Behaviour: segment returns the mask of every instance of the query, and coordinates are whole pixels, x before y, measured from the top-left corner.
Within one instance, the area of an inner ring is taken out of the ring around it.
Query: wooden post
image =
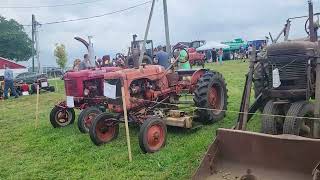
[[[55,75],[54,79],[55,81],[55,85],[56,87],[55,88],[57,93],[59,91],[58,86],[57,79],[56,72],[54,73]]]
[[[39,85],[37,85],[37,91],[36,106],[36,116],[35,127],[38,128],[39,124]]]
[[[123,86],[121,87],[122,97],[124,116],[125,123],[126,135],[128,149],[129,161],[130,162],[132,162],[131,147],[130,139],[129,130],[128,123],[127,110],[126,106],[125,93],[124,87]]]
[[[251,53],[249,67],[249,71],[247,79],[247,83],[245,88],[245,101],[244,99],[242,122],[241,130],[244,130],[245,132],[246,128],[248,119],[248,114],[250,103],[251,90],[252,84],[253,75],[255,60],[256,62],[256,49],[253,45],[253,49]]]

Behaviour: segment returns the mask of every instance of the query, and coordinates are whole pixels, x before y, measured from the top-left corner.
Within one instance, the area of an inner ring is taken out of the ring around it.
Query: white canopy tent
[[[223,44],[213,41],[208,41],[207,43],[202,46],[199,47],[195,50],[199,51],[203,51],[213,49],[213,48],[217,49],[224,48],[222,49],[229,48],[230,48],[230,46],[225,44]]]

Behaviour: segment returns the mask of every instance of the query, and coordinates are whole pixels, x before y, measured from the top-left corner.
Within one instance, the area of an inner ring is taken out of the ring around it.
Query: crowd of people
[[[88,54],[84,54],[83,60],[77,59],[74,60],[73,66],[73,70],[76,71],[87,69],[94,67],[117,66],[125,67],[125,56],[121,54],[117,54],[115,58],[112,61],[109,55],[106,55],[101,58],[103,59],[97,58],[95,58],[95,62],[93,63],[91,62]],[[158,46],[155,51],[154,53],[153,64],[157,64],[162,66],[166,69],[170,67],[171,64],[178,62],[177,65],[179,69],[191,69],[190,63],[189,63],[188,59],[188,55],[187,51],[183,49],[179,49],[178,53],[179,53],[177,57],[175,58],[170,58],[169,53],[168,53],[164,51],[162,46]]]
[[[188,57],[188,53],[185,49],[181,48],[176,51],[173,58],[170,58],[169,53],[166,52],[162,46],[158,46],[154,51],[153,64],[157,64],[162,66],[167,69],[171,64],[175,63],[178,69],[191,69],[190,63],[187,59]],[[73,70],[76,71],[87,69],[92,67],[111,66],[118,66],[125,67],[125,61],[126,57],[121,54],[117,54],[115,58],[112,61],[109,55],[102,56],[102,59],[98,58],[95,58],[95,62],[91,62],[88,54],[84,54],[83,60],[77,59],[74,61]],[[205,52],[206,56],[206,61],[210,63],[211,62],[215,62],[220,65],[224,63],[223,62],[224,52],[222,48],[213,48],[212,50],[208,50]],[[232,52],[233,58],[231,59],[243,59],[244,61],[249,58],[251,54],[253,49],[253,45],[251,44],[246,48],[240,46],[239,50]],[[257,50],[258,52],[263,50],[266,44],[262,44]]]

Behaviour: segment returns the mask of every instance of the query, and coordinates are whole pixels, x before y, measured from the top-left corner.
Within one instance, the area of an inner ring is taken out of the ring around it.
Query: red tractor
[[[108,73],[104,75],[104,86],[113,91],[107,92],[108,112],[105,112],[95,117],[89,130],[90,137],[94,144],[101,145],[110,141],[116,138],[119,132],[119,123],[124,122],[123,117],[122,95],[125,97],[125,102],[128,113],[129,123],[140,125],[139,144],[143,152],[153,152],[157,151],[165,145],[167,134],[167,130],[166,125],[175,126],[185,128],[192,128],[194,118],[205,123],[213,123],[222,119],[225,115],[225,111],[227,107],[227,91],[225,81],[223,77],[220,73],[206,69],[194,70],[180,70],[174,71],[170,69],[165,70],[162,66],[156,65],[147,65],[134,69],[125,69]],[[201,108],[195,111],[196,116],[192,117],[193,112],[189,113],[183,110],[179,110],[178,105],[183,104],[179,99],[181,94],[189,94],[193,95],[194,106]],[[125,94],[120,93],[122,85],[125,90]],[[214,110],[207,110],[207,108],[212,109]]]
[[[204,68],[206,57],[204,53],[200,52],[199,52],[195,49],[205,44],[205,41],[203,40],[199,40],[201,41],[184,42],[180,42],[176,44],[173,48],[173,53],[177,49],[186,49],[188,53],[189,57],[189,62],[191,66],[195,66],[195,65],[199,66],[203,66],[201,67]],[[175,57],[178,56],[174,53],[174,55]]]
[[[73,123],[75,119],[75,113],[74,108],[82,110],[78,118],[78,126],[80,131],[84,133],[88,131],[88,123],[90,126],[91,119],[97,115],[95,114],[101,113],[104,108],[99,108],[105,106],[105,99],[106,99],[103,95],[103,88],[104,76],[106,73],[122,69],[123,68],[117,67],[102,67],[100,68],[92,69],[77,71],[72,71],[65,73],[64,78],[66,97],[67,95],[67,101],[63,101],[54,106],[50,114],[50,122],[54,128],[66,126]]]

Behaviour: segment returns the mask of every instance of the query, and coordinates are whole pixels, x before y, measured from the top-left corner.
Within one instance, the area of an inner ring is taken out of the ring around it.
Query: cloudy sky
[[[202,39],[206,40],[221,41],[231,40],[235,38],[242,38],[246,40],[259,39],[263,38],[270,32],[275,36],[279,33],[288,17],[304,15],[307,15],[307,0],[243,0],[239,1],[235,0],[168,0],[169,25],[170,29],[170,39],[172,44],[181,41],[188,41]],[[143,36],[151,4],[151,2],[143,6],[120,13],[93,19],[66,23],[41,26],[39,30],[41,64],[45,66],[56,65],[53,53],[55,43],[62,43],[66,45],[70,65],[75,58],[81,58],[86,51],[83,45],[72,38],[76,36],[85,37],[92,34],[96,55],[100,57],[106,54],[114,55],[117,51],[126,53],[133,34],[137,34],[141,39]],[[0,8],[0,15],[10,19],[14,19],[23,24],[31,24],[31,15],[35,14],[38,22],[42,23],[72,19],[98,15],[122,9],[144,2],[148,0],[102,0],[88,4],[50,8],[20,9]],[[156,0],[155,9],[150,29],[149,39],[153,39],[155,45],[164,44],[165,42],[162,0]],[[36,6],[66,4],[91,1],[96,1],[94,0],[1,0],[0,6]],[[303,25],[303,20],[293,22],[292,26],[291,37],[298,37],[305,36]],[[320,12],[320,1],[314,0],[315,6],[315,12]],[[25,30],[31,37],[31,27],[26,27]]]

